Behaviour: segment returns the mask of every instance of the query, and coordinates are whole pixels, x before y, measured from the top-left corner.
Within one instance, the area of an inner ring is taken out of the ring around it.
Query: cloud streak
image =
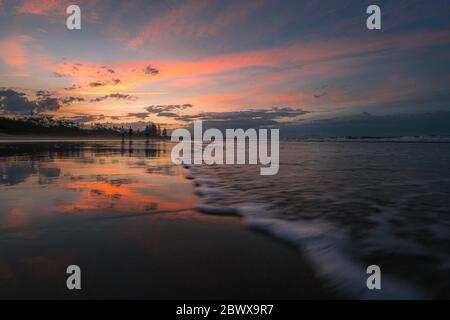
[[[28,0],[26,1],[22,1],[22,3],[16,6],[15,9],[16,12],[24,14],[41,15],[47,15],[53,12],[58,11],[62,11],[64,2],[59,0]]]
[[[134,101],[138,98],[129,94],[114,93],[112,94],[106,95],[88,100],[91,102],[100,102],[109,99],[125,100]]]

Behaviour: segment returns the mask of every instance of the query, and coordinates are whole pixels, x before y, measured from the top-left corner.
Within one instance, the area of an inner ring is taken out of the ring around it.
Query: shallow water
[[[351,297],[376,298],[450,298],[450,144],[441,143],[345,142],[285,142],[280,145],[280,172],[274,176],[260,176],[258,167],[245,165],[220,165],[193,167],[192,174],[198,188],[196,192],[204,198],[199,209],[206,213],[243,215],[247,226],[263,231],[297,246],[307,254],[319,273],[332,285]],[[378,264],[382,270],[384,288],[380,293],[368,292],[365,283],[367,265]]]

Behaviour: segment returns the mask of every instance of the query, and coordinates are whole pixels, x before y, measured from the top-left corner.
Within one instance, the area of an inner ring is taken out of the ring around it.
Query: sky
[[[33,113],[47,114],[88,124],[98,122],[136,125],[143,122],[157,122],[169,128],[185,126],[195,120],[202,120],[214,127],[266,127],[279,128],[290,135],[350,134],[355,135],[450,134],[450,43],[450,2],[446,0],[420,1],[407,0],[385,1],[344,0],[340,1],[234,0],[157,1],[145,0],[112,1],[104,0],[77,1],[53,0],[0,0],[0,114],[18,116]],[[81,30],[68,30],[66,26],[66,9],[71,3],[81,7]],[[370,30],[366,28],[367,6],[375,4],[381,8],[381,30]]]

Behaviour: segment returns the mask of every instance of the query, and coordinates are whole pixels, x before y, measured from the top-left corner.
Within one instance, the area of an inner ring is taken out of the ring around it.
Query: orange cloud
[[[99,93],[110,93],[128,89],[131,87],[154,80],[158,71],[152,67],[148,62],[144,61],[119,62],[106,64],[96,62],[82,61],[73,62],[71,63],[65,62],[53,66],[53,71],[64,76],[68,76],[74,78],[77,82],[75,90],[85,89],[86,92]]]

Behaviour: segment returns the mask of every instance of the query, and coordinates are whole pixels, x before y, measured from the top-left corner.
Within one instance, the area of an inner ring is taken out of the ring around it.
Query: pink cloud
[[[5,64],[11,67],[21,67],[27,64],[28,62],[26,48],[26,44],[33,39],[29,36],[21,35],[19,36],[11,37],[0,41],[0,57]]]
[[[39,15],[46,15],[56,10],[60,10],[62,7],[62,2],[59,0],[29,0],[23,1],[21,5],[16,6],[15,10],[19,13]]]

